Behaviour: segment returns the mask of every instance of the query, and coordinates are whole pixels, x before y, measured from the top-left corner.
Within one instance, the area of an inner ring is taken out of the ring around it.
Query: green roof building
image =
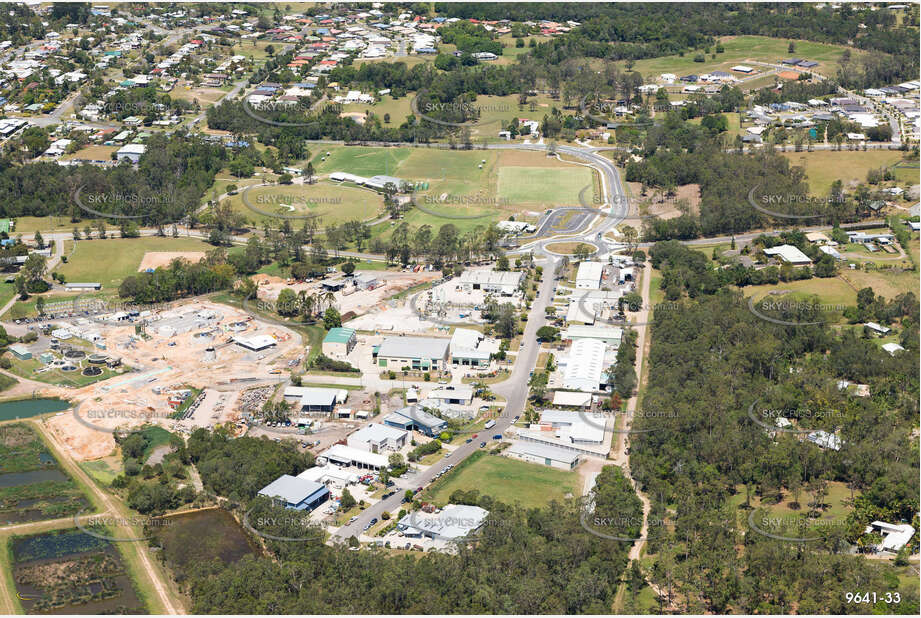
[[[356,330],[349,328],[337,327],[330,330],[324,338],[322,345],[322,351],[324,355],[334,357],[345,357],[350,353],[357,343]]]

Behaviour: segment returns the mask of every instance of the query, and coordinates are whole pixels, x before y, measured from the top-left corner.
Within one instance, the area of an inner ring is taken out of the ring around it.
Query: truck
[[[494,420],[490,420],[485,423],[484,427],[485,429],[489,429],[495,426],[496,425],[496,421]]]

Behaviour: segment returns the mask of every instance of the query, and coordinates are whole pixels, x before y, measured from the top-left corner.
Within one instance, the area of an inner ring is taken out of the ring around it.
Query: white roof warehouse
[[[398,369],[407,366],[418,370],[439,369],[443,367],[447,360],[450,340],[445,338],[415,337],[387,337],[376,350],[376,358],[380,367]]]

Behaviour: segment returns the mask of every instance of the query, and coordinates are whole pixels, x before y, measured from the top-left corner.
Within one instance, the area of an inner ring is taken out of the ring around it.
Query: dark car
[[[485,447],[487,443],[485,442],[481,442],[480,447],[480,448],[484,448]]]
[[[370,522],[370,525],[374,525],[379,522],[377,518],[372,518]]]
[[[468,438],[465,442],[467,443],[471,443],[473,440],[472,438]]]

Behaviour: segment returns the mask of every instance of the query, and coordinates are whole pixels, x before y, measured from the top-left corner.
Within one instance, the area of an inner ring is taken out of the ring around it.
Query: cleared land
[[[451,493],[459,489],[466,491],[476,489],[482,494],[488,494],[499,500],[510,504],[519,503],[524,507],[542,507],[554,500],[561,501],[569,495],[578,495],[579,477],[577,472],[565,471],[498,456],[482,454],[474,454],[466,463],[439,481],[425,495],[439,506],[448,503]]]
[[[868,170],[892,166],[902,160],[902,153],[898,151],[879,150],[857,151],[840,150],[842,151],[790,152],[784,153],[793,166],[805,166],[810,192],[815,195],[827,195],[834,180],[841,180],[846,188],[855,186],[859,183],[865,183]]]
[[[784,58],[794,56],[819,62],[816,72],[823,73],[835,69],[834,65],[841,56],[846,48],[842,46],[817,43],[799,40],[795,41],[795,53],[788,53],[789,39],[748,36],[722,37],[720,41],[725,51],[713,59],[708,54],[704,63],[694,62],[695,52],[688,52],[683,57],[676,55],[636,61],[633,68],[645,76],[653,77],[665,72],[679,74],[693,73],[699,74],[716,70],[725,65],[734,65],[746,60],[775,63]],[[852,49],[853,56],[859,56],[860,52]],[[715,52],[715,45],[710,51]]]

